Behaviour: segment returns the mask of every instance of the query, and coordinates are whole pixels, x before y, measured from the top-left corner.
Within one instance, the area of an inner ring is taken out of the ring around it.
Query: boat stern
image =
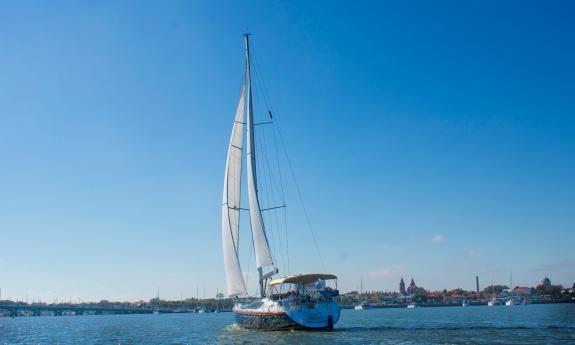
[[[335,324],[339,321],[340,315],[340,308],[338,304],[332,301],[327,302],[308,303],[296,306],[292,306],[285,309],[285,312],[288,317],[302,327],[310,329],[332,329]]]

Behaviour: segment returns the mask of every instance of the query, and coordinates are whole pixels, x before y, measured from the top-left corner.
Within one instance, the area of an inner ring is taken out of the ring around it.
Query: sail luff
[[[259,268],[273,264],[271,252],[266,234],[258,198],[257,187],[256,154],[255,150],[254,129],[254,124],[252,104],[252,96],[250,68],[249,36],[246,35],[246,52],[247,68],[246,72],[247,94],[247,157],[247,184],[250,219],[251,227],[256,259],[256,266]]]
[[[228,293],[230,297],[247,294],[247,291],[243,277],[239,260],[239,229],[240,213],[241,179],[244,124],[246,79],[244,79],[233,125],[228,151],[224,181],[224,185],[222,207],[222,241]]]

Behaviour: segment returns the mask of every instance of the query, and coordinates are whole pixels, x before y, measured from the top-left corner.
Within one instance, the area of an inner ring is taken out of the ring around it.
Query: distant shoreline
[[[551,300],[544,300],[532,301],[528,304],[548,304],[571,303],[575,303],[575,300],[571,299],[553,299]],[[417,307],[460,307],[463,305],[460,303],[422,303],[417,305]],[[377,309],[382,308],[407,308],[408,303],[399,303],[397,304],[368,304],[369,308]],[[473,301],[469,302],[469,306],[486,306],[488,302],[479,302]],[[341,305],[341,309],[354,309],[355,305]]]
[[[145,314],[165,314],[188,313],[193,313],[198,311],[190,309],[160,308],[156,309],[148,308],[105,308],[94,306],[62,305],[31,305],[14,303],[9,305],[4,304],[0,304],[0,308],[9,312],[4,314],[0,313],[0,317],[32,317],[36,316],[95,315]],[[396,304],[366,304],[367,309],[381,309],[388,308],[392,309],[407,308],[408,304],[404,303]],[[556,304],[575,303],[575,299],[552,299],[550,300],[541,300],[529,302],[531,304]],[[462,303],[420,303],[416,307],[461,307]],[[473,301],[468,304],[470,306],[486,306],[488,302],[482,302]],[[354,309],[354,305],[341,305],[341,309]],[[231,308],[220,308],[218,312],[232,312]]]

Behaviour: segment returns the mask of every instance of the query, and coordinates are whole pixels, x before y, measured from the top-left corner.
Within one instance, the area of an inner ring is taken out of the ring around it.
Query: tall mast
[[[247,68],[246,67],[247,117],[247,176],[247,187],[251,228],[256,260],[256,266],[258,270],[259,278],[260,296],[265,298],[265,281],[275,273],[277,273],[277,268],[267,274],[263,274],[263,267],[273,265],[271,252],[266,234],[259,201],[257,187],[256,156],[254,130],[254,124],[252,98],[249,40],[249,34],[245,34]]]
[[[252,179],[257,195],[257,178],[255,164],[255,150],[254,125],[252,107],[251,69],[250,55],[249,44],[249,33],[245,33],[246,55],[246,72],[247,94],[247,117],[248,121],[247,128],[248,151],[247,152],[248,168],[252,174]],[[260,297],[263,298],[265,294],[263,275],[263,271],[262,267],[258,267],[258,277]],[[250,219],[251,221],[251,214]]]
[[[247,132],[248,150],[247,148],[248,161],[255,162],[255,148],[253,147],[254,139],[254,134],[253,130],[254,128],[252,98],[251,75],[251,65],[250,56],[249,39],[250,33],[244,33],[246,49],[246,91],[247,97],[246,101],[247,113]],[[257,185],[256,180],[256,174],[254,174],[253,179],[255,185]],[[255,173],[255,167],[254,170]]]
[[[513,286],[511,285],[513,285],[512,281],[513,281],[512,275],[512,271],[510,271],[510,285],[509,289],[512,290],[513,290]]]

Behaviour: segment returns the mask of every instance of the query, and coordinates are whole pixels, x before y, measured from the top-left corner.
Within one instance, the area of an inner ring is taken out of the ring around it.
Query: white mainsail
[[[269,245],[265,231],[264,225],[258,198],[257,187],[254,133],[254,125],[252,105],[252,98],[250,72],[249,47],[248,39],[246,35],[246,48],[247,68],[246,72],[247,86],[247,108],[248,112],[247,117],[247,184],[250,220],[254,247],[256,259],[256,266],[259,268],[269,265],[273,265],[273,262]]]
[[[222,235],[224,262],[226,274],[228,293],[230,297],[246,294],[247,291],[243,277],[239,260],[239,233],[241,180],[243,133],[244,129],[245,95],[245,91],[246,81],[244,80],[242,87],[230,140],[228,151],[224,184],[222,208]]]

